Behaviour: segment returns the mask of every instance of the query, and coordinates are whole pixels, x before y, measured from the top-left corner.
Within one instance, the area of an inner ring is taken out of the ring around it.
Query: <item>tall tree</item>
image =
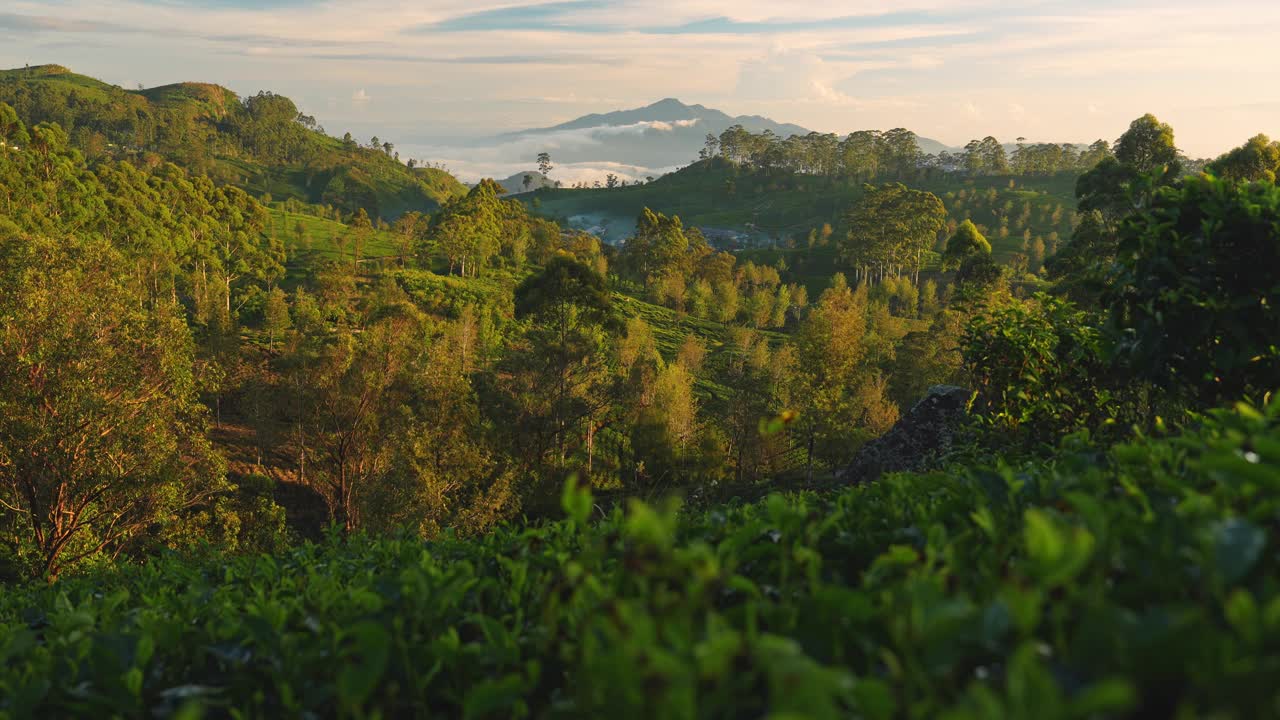
[[[117,556],[144,535],[174,520],[178,514],[207,501],[222,488],[222,466],[203,437],[204,408],[198,402],[191,334],[173,303],[152,304],[129,275],[120,253],[99,241],[18,236],[0,241],[0,490],[0,506],[15,519],[38,574],[51,579],[79,561],[98,555]]]
[[[424,320],[415,307],[403,300],[372,309],[370,321],[358,333],[342,327],[334,342],[323,348],[310,372],[307,428],[310,434],[309,445],[318,453],[311,482],[325,499],[333,521],[350,532],[364,525],[367,500],[393,467],[396,447],[387,439],[426,418],[426,410],[412,406],[415,383],[421,371],[425,350]]]
[[[514,346],[500,369],[505,392],[503,398],[517,450],[536,471],[578,469],[590,476],[594,454],[594,438],[603,416],[611,408],[615,379],[610,370],[612,337],[620,328],[603,275],[564,254],[553,257],[542,271],[526,279],[515,291],[515,311],[518,319],[529,322],[525,333],[514,340]]]
[[[899,183],[865,187],[863,197],[851,207],[844,218],[847,229],[841,249],[841,258],[858,271],[861,280],[878,280],[890,275],[899,275],[908,268],[914,268],[917,277],[923,254],[936,244],[938,235],[946,226],[947,214],[941,200],[929,192],[911,189]]]
[[[1176,146],[1172,127],[1159,121],[1153,114],[1147,114],[1132,122],[1126,132],[1116,141],[1114,152],[1117,160],[1140,174],[1167,169],[1168,174],[1176,176],[1178,168],[1178,151]]]

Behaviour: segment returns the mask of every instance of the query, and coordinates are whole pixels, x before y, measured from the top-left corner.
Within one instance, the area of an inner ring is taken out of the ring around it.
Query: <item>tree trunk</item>
[[[813,476],[813,456],[816,432],[811,427],[809,434],[807,453],[807,482],[812,486]]]

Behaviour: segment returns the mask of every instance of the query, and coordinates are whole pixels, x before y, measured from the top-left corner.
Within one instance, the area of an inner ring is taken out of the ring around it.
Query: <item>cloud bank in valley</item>
[[[695,119],[674,122],[652,121],[615,126],[559,130],[512,135],[457,144],[403,144],[398,146],[402,158],[414,158],[422,162],[442,164],[465,182],[474,182],[486,177],[501,179],[536,168],[538,153],[547,152],[554,157],[590,155],[590,151],[603,151],[612,142],[622,137],[640,137],[647,133],[669,133],[678,128],[690,128],[698,125]],[[613,174],[630,182],[659,176],[678,169],[679,165],[643,165],[601,160],[579,160],[566,162],[556,161],[551,178],[567,185],[583,182],[589,183]]]

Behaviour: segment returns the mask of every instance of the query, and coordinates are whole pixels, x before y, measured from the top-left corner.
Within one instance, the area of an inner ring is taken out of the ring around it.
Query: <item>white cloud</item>
[[[649,132],[672,132],[678,127],[684,128],[696,126],[697,119],[669,122],[643,122],[631,124],[524,134],[489,142],[445,145],[403,143],[397,145],[403,158],[415,157],[429,163],[442,163],[466,182],[474,182],[485,177],[503,178],[535,168],[538,153],[549,152],[554,158],[558,153],[580,151],[603,147],[612,139],[624,136],[639,136]],[[653,166],[595,161],[571,163],[558,162],[552,178],[569,184],[580,181],[590,182],[613,173],[624,179],[633,180],[659,176],[676,169],[670,166]]]
[[[851,104],[854,99],[834,88],[841,74],[835,66],[826,62],[814,52],[776,44],[765,56],[749,59],[742,62],[735,93],[738,98],[745,101],[788,102],[839,104]]]
[[[360,106],[366,105],[371,102],[372,99],[365,89],[361,88],[354,92],[351,99],[353,105]]]

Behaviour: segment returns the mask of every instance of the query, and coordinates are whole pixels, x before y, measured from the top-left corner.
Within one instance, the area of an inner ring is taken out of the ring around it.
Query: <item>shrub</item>
[[[1011,300],[987,314],[976,314],[967,325],[961,344],[964,365],[978,395],[978,405],[982,416],[996,431],[989,436],[996,441],[1056,444],[1058,437],[1083,428],[1099,429],[1115,421],[1119,410],[1114,393],[1105,386],[1108,375],[1101,334],[1089,316],[1064,299],[1039,294],[1029,301]]]
[[[1280,265],[1280,188],[1266,182],[1238,183],[1205,176],[1186,179],[1180,186],[1158,190],[1150,209],[1130,217],[1121,225],[1119,250],[1104,299],[1110,310],[1110,325],[1117,338],[1118,357],[1138,376],[1207,407],[1247,393],[1259,394],[1276,389],[1280,381],[1280,285],[1275,271]]]
[[[564,495],[566,521],[497,533],[473,541],[339,538],[280,554],[193,562],[176,556],[0,593],[0,717],[169,716],[188,705],[217,716],[406,717],[946,717],[950,718],[1257,717],[1273,715],[1280,702],[1280,558],[1274,529],[1280,498],[1280,402],[1199,416],[1196,429],[1180,437],[1142,438],[1102,455],[1092,451],[1019,466],[888,477],[881,482],[826,495],[774,496],[761,503],[694,513],[635,504],[601,518],[589,495],[569,485]]]

